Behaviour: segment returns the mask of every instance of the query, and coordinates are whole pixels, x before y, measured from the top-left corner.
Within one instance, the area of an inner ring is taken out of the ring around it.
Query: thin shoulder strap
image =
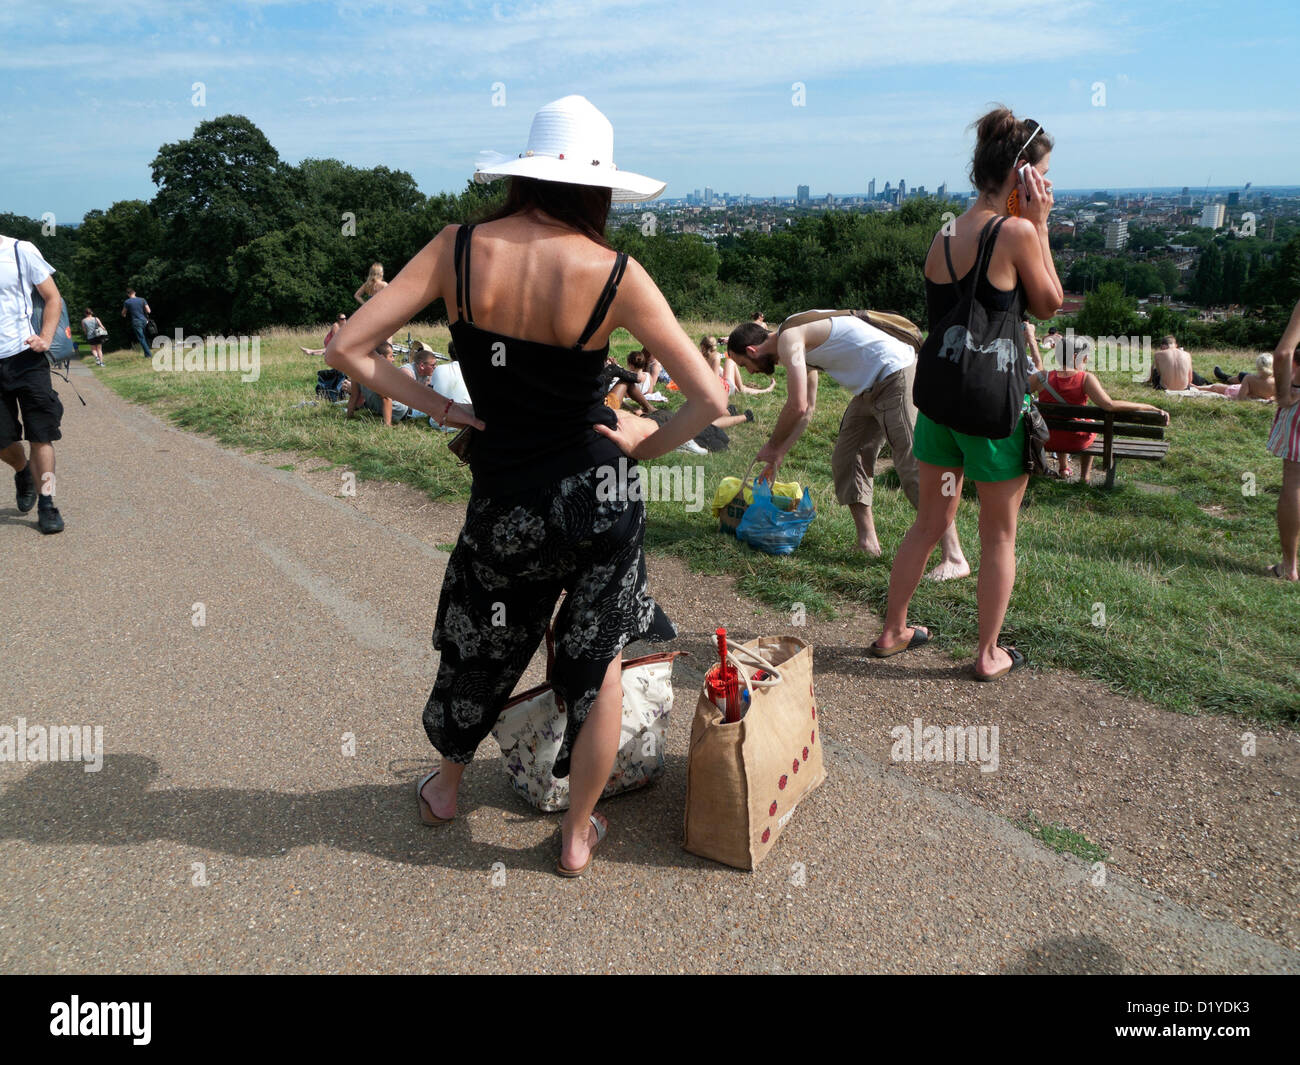
[[[626,267],[628,257],[626,253],[619,252],[613,267],[585,329],[574,347],[579,349],[585,346],[604,320],[615,297]]]
[[[945,261],[951,279],[951,283],[960,287],[960,282],[955,272],[950,249],[950,234],[943,232]],[[977,249],[975,266],[979,268],[986,239],[990,229],[998,219],[996,215],[987,220],[980,233]],[[978,280],[977,272],[974,277]]]
[[[945,231],[943,236],[944,252],[947,268],[949,272],[952,284],[958,285],[958,278],[955,272],[950,252],[950,235]],[[946,231],[947,225],[944,226]]]
[[[473,325],[473,319],[470,304],[470,241],[474,224],[461,224],[457,233],[454,254],[456,278],[456,300],[458,317]]]

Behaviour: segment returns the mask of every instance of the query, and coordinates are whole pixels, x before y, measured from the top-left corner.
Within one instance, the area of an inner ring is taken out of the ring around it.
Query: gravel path
[[[1167,714],[1065,674],[1019,674],[1002,685],[974,686],[951,659],[929,649],[883,663],[864,659],[870,616],[811,626],[829,781],[800,808],[769,860],[751,875],[695,858],[680,849],[686,742],[709,633],[720,622],[739,634],[788,628],[788,619],[738,597],[728,580],[689,574],[676,560],[652,559],[652,588],[684,632],[665,776],[652,788],[605,803],[612,832],[585,881],[554,877],[558,820],[534,814],[511,795],[490,740],[467,776],[458,822],[438,831],[417,824],[410,783],[432,757],[418,718],[437,666],[428,632],[457,508],[434,505],[406,488],[360,482],[356,498],[339,498],[340,474],[311,459],[240,455],[176,430],[118,398],[77,368],[85,409],[69,395],[58,477],[67,532],[45,539],[0,496],[0,546],[14,574],[0,608],[5,683],[0,724],[103,725],[105,758],[98,774],[71,763],[0,763],[0,971],[487,971],[1296,972],[1297,747],[1293,734],[1258,732],[1258,754],[1244,758],[1235,723]],[[927,723],[999,725],[1000,768],[891,762],[889,730],[919,715]],[[1031,811],[1083,833],[1110,853],[1102,879],[1084,860],[1056,854],[1010,823]]]

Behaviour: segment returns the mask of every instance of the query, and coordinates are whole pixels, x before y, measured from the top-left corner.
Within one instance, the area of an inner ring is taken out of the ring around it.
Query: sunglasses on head
[[[1022,157],[1033,140],[1041,133],[1043,128],[1040,124],[1036,124],[1036,128],[1018,152],[1016,154],[1015,161]]]

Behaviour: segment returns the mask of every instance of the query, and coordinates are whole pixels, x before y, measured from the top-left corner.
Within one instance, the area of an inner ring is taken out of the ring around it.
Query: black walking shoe
[[[1217,365],[1213,367],[1213,374],[1218,381],[1222,383],[1231,383],[1234,379],[1222,371],[1223,370]]]
[[[754,414],[751,408],[744,411],[744,416],[747,422],[753,423],[754,419]]]
[[[16,503],[18,510],[22,513],[27,513],[36,505],[38,495],[30,464],[21,471],[17,472],[14,476],[16,491]]]
[[[47,507],[40,507],[38,514],[38,524],[40,531],[44,534],[51,534],[63,531],[64,523],[57,508],[51,505]]]

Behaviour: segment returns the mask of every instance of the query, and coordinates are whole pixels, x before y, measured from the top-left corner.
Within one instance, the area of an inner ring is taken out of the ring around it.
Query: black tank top
[[[933,331],[938,323],[960,300],[960,285],[970,276],[970,271],[957,280],[950,253],[949,238],[944,236],[944,253],[951,280],[945,283],[934,282],[927,277],[925,281],[929,330]],[[1020,285],[1018,280],[1016,289],[1004,290],[997,288],[990,283],[986,273],[977,279],[975,298],[987,308],[1003,311],[1010,309]],[[987,246],[987,255],[991,258],[1001,226],[995,224],[996,216],[986,223],[983,233],[992,229]],[[972,270],[977,269],[981,258],[979,246]]]
[[[607,360],[608,344],[597,350],[581,351],[603,321],[613,301],[626,266],[627,256],[620,252],[584,331],[572,349],[486,331],[474,324],[471,305],[471,246],[473,225],[462,225],[457,233],[455,249],[457,320],[449,326],[475,414],[487,428],[475,431],[469,457],[475,495],[498,497],[535,493],[552,482],[599,465],[615,464],[625,455],[615,442],[593,431],[593,423],[617,427],[615,412],[604,403],[607,388],[601,372]]]

